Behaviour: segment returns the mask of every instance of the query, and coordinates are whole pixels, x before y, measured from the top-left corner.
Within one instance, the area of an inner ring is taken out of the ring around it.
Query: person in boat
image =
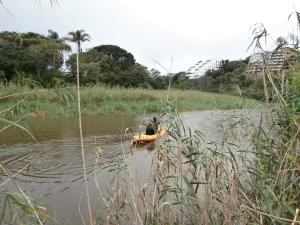
[[[146,127],[146,135],[152,135],[156,134],[158,130],[158,126],[160,123],[155,116],[152,121],[150,121]]]

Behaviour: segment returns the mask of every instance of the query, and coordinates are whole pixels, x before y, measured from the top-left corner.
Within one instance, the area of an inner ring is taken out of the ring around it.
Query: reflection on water
[[[79,202],[84,190],[80,151],[78,133],[78,127],[76,118],[71,119],[61,118],[57,119],[40,119],[27,123],[35,137],[40,141],[37,144],[24,133],[16,129],[12,129],[0,135],[0,160],[13,172],[19,172],[17,179],[18,183],[27,193],[44,206],[63,224],[82,224],[78,211]],[[108,172],[117,162],[123,158],[123,154],[130,156],[130,163],[136,171],[135,177],[137,182],[141,183],[146,182],[152,162],[153,152],[155,146],[151,144],[140,146],[136,146],[135,150],[129,147],[130,140],[121,141],[126,128],[130,127],[134,127],[142,121],[142,119],[133,115],[111,116],[87,116],[83,117],[84,141],[88,179],[92,202],[94,208],[102,206],[98,191],[95,184],[95,177],[98,178],[99,185],[104,191],[112,178],[112,173]],[[232,115],[233,111],[223,112],[215,112],[207,111],[205,112],[191,112],[183,113],[183,118],[188,128],[201,130],[208,140],[218,139],[220,128],[216,121],[218,121],[228,114]],[[2,201],[5,193],[13,190],[11,185],[6,185],[0,189],[0,200]],[[0,183],[7,179],[0,175]],[[83,205],[83,215],[85,208]]]

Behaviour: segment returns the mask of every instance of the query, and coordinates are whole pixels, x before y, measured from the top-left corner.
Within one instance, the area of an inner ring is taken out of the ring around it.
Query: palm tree
[[[81,51],[81,42],[90,41],[91,38],[90,38],[89,34],[85,33],[85,31],[83,30],[77,30],[73,32],[69,32],[68,35],[69,37],[67,39],[68,41],[77,43],[78,51],[79,54]]]
[[[76,61],[77,73],[77,84],[79,87],[79,53],[81,53],[81,42],[88,41],[90,41],[91,38],[90,38],[89,34],[85,33],[85,32],[82,28],[81,30],[77,30],[73,32],[69,32],[68,35],[69,36],[65,38],[65,40],[76,43],[77,45]]]
[[[77,51],[76,56],[76,60],[77,74],[76,79],[77,77],[77,94],[78,114],[79,125],[80,139],[80,143],[82,159],[83,168],[84,178],[86,189],[86,196],[89,215],[89,221],[90,225],[93,225],[93,218],[90,203],[89,191],[87,183],[87,175],[85,163],[85,156],[83,140],[82,126],[81,111],[80,89],[79,68],[79,54],[81,51],[81,42],[88,41],[90,41],[90,36],[83,30],[78,30],[74,32],[69,32],[68,35],[69,37],[65,39],[71,42],[75,42],[77,45],[78,50]]]

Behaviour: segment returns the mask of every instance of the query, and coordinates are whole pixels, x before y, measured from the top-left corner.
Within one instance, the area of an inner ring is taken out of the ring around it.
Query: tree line
[[[221,60],[218,67],[214,69],[210,69],[206,71],[204,75],[196,79],[191,79],[186,82],[187,89],[193,89],[221,93],[225,93],[239,95],[243,95],[252,98],[259,99],[263,98],[262,77],[257,74],[247,74],[245,71],[248,65],[250,56],[245,59],[235,60]]]
[[[78,48],[80,65],[79,70],[81,85],[88,86],[99,84],[110,86],[133,87],[159,89],[167,89],[170,84],[171,88],[184,89],[189,89],[222,93],[239,94],[258,99],[263,98],[261,78],[252,74],[246,74],[245,70],[249,62],[249,58],[237,60],[222,60],[217,68],[206,71],[203,76],[196,78],[191,78],[189,73],[185,72],[162,74],[156,69],[149,69],[137,62],[133,55],[125,49],[115,45],[102,45],[96,46],[85,51],[81,50],[81,43],[90,40],[90,36],[83,30],[78,30],[73,32],[69,32],[67,37],[60,37],[56,31],[49,30],[47,35],[38,34],[33,32],[21,33],[4,31],[0,33],[0,82],[7,85],[12,84],[25,85],[30,87],[34,87],[38,86],[47,88],[60,87],[76,83],[76,54],[72,54],[70,43],[75,42]]]
[[[154,69],[148,70],[148,68],[138,63],[132,54],[119,46],[113,45],[102,45],[96,46],[83,52],[81,48],[81,42],[90,40],[90,36],[82,30],[70,32],[67,37],[60,37],[56,31],[49,30],[48,35],[44,35],[32,32],[22,33],[4,31],[0,33],[0,82],[7,85],[11,84],[26,85],[30,87],[39,86],[48,88],[57,87],[74,83],[76,75],[76,55],[72,53],[71,49],[70,42],[75,42],[79,48],[80,70],[81,85],[93,85],[99,83],[110,86],[137,87],[160,89],[166,89],[168,84],[168,77],[161,74],[158,70]]]

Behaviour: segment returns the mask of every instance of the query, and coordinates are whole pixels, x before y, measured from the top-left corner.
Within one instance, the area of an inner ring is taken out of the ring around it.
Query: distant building
[[[210,59],[208,60],[203,61],[201,60],[199,61],[188,69],[186,72],[189,76],[190,78],[195,79],[200,77],[204,75],[209,70],[215,70],[219,68],[220,61],[214,59]]]
[[[274,52],[275,51],[270,51],[259,53],[255,53],[250,56],[249,64],[248,65],[245,71],[247,73],[255,74],[256,73],[260,73],[265,65],[266,70],[267,69],[268,69],[273,72],[281,72],[284,70],[288,69],[289,65],[294,61],[295,61],[297,52],[294,49],[290,48],[284,48]]]

